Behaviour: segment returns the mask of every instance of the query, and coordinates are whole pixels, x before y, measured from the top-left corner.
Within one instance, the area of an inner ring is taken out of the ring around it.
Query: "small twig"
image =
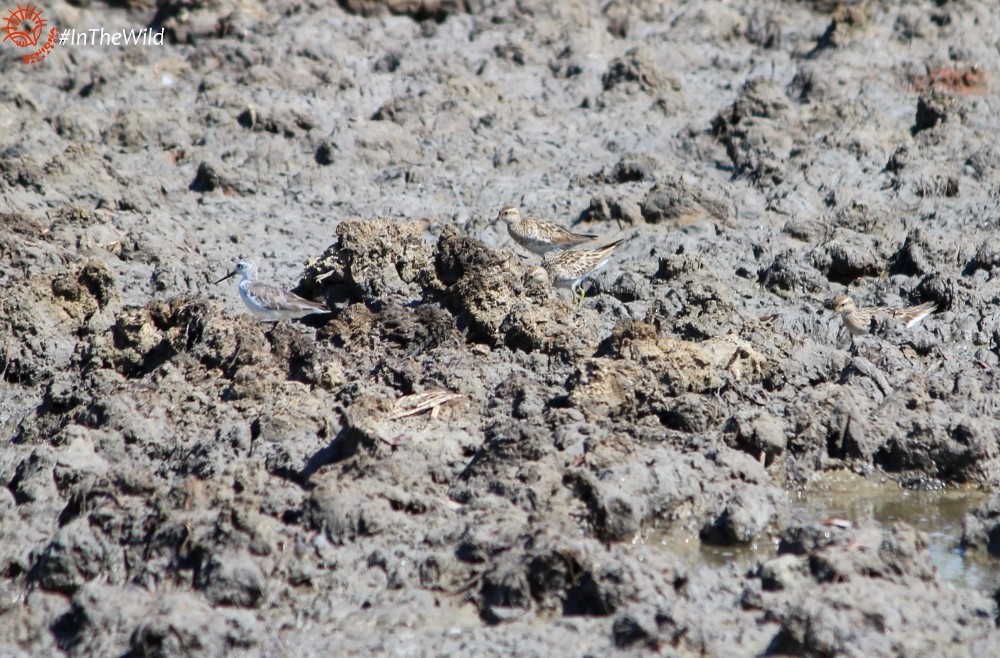
[[[433,416],[436,416],[437,408],[451,401],[464,397],[462,394],[444,390],[433,390],[406,396],[397,399],[394,405],[395,410],[388,416],[388,420],[397,420],[431,410]]]

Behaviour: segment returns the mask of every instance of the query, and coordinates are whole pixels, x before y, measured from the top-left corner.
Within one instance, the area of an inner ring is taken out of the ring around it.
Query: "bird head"
[[[520,220],[521,218],[518,208],[510,205],[506,205],[501,208],[499,213],[495,220],[498,222],[502,221],[509,224]]]
[[[257,276],[257,267],[252,261],[241,259],[237,263],[233,271],[216,281],[215,284],[220,283],[236,275],[241,275],[243,279],[256,280]]]
[[[836,313],[849,313],[856,310],[855,304],[852,298],[845,294],[838,294],[833,301],[833,307]]]

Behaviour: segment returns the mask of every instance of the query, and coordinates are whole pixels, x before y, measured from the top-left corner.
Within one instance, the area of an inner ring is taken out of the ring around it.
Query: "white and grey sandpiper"
[[[240,260],[233,271],[215,282],[217,284],[238,274],[242,275],[238,288],[240,296],[252,314],[259,319],[266,321],[276,321],[284,319],[298,319],[313,314],[331,312],[325,305],[305,299],[293,293],[274,286],[258,282],[258,268],[251,260]]]
[[[901,323],[908,329],[916,326],[931,313],[936,310],[936,306],[932,301],[913,306],[900,308],[884,307],[878,307],[858,308],[852,298],[845,294],[839,294],[834,300],[834,310],[841,315],[844,325],[852,335],[861,335],[869,332],[873,318],[880,314],[889,316]]]
[[[575,233],[552,222],[534,217],[522,217],[518,209],[510,204],[502,207],[495,221],[502,221],[506,223],[509,235],[521,246],[534,254],[542,255],[557,249],[564,249],[579,245],[597,238],[597,235]]]
[[[570,288],[573,294],[573,298],[576,303],[582,304],[585,293],[580,287],[585,279],[606,265],[610,259],[612,252],[623,240],[618,240],[601,247],[591,250],[581,250],[559,251],[545,258],[541,266],[536,266],[526,271],[526,276],[536,279],[548,278],[554,286]]]

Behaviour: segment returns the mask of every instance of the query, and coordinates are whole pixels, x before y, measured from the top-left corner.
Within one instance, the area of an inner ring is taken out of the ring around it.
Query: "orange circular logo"
[[[8,10],[8,14],[0,28],[6,35],[0,42],[11,40],[18,48],[34,48],[38,46],[47,22],[42,16],[42,11],[30,4],[22,7],[18,4],[14,10]],[[34,52],[23,56],[23,62],[28,63],[34,63],[42,60],[56,44],[58,37],[58,29],[53,27],[50,31],[46,42]]]
[[[2,30],[8,33],[2,41],[10,39],[19,47],[23,48],[37,45],[47,21],[41,16],[41,12],[37,7],[29,5],[22,8],[19,4],[15,10],[10,10]]]

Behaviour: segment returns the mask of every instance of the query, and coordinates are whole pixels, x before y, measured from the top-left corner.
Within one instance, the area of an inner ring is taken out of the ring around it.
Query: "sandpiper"
[[[215,282],[217,284],[238,274],[243,275],[237,288],[243,301],[254,316],[265,321],[276,321],[284,319],[297,319],[313,314],[331,312],[325,305],[305,299],[293,293],[274,286],[258,282],[258,270],[256,265],[248,260],[240,260],[233,271]]]
[[[852,335],[860,335],[868,333],[871,327],[872,320],[879,314],[885,314],[902,323],[905,328],[913,328],[932,312],[936,310],[936,305],[932,302],[928,302],[918,305],[902,308],[878,307],[858,308],[852,298],[845,294],[840,294],[834,300],[834,310],[840,314],[844,325]]]
[[[552,222],[532,217],[522,217],[518,209],[513,206],[507,205],[502,207],[495,221],[502,221],[506,223],[509,235],[521,246],[535,254],[543,255],[553,250],[569,248],[596,239],[597,235],[574,233]]]
[[[580,287],[584,280],[607,264],[613,251],[623,240],[618,240],[593,250],[581,250],[559,251],[545,258],[541,266],[537,266],[528,270],[526,276],[533,278],[548,278],[551,283],[556,286],[570,288],[573,294],[574,301],[578,304],[582,304],[586,292]],[[576,296],[579,289],[579,297]]]

